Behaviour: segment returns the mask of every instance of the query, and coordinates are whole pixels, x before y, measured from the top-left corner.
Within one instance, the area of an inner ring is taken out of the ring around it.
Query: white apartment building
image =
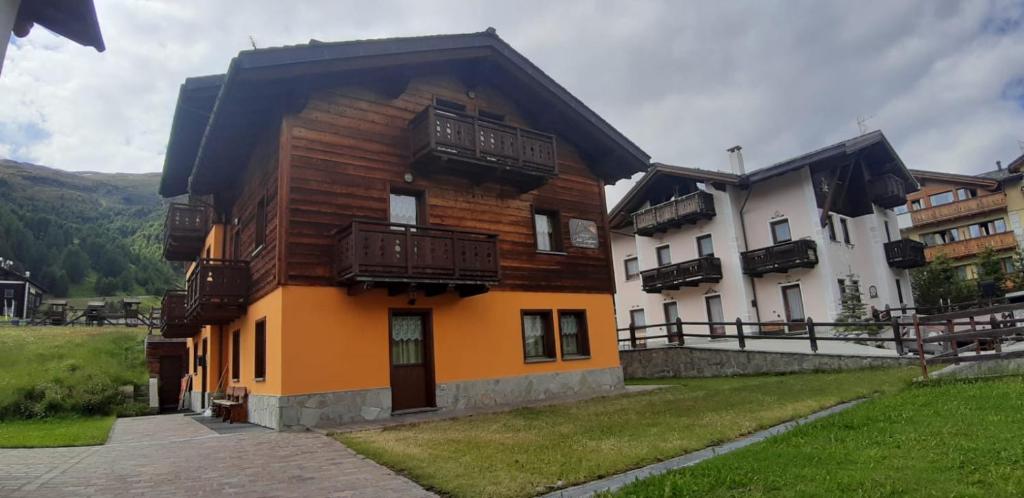
[[[732,173],[654,164],[609,214],[615,263],[617,325],[624,329],[632,322],[639,325],[683,321],[773,322],[761,328],[751,326],[744,329],[747,334],[800,331],[807,316],[819,322],[831,322],[840,314],[844,285],[853,274],[864,302],[870,307],[914,305],[908,269],[925,264],[922,244],[901,238],[893,207],[906,203],[906,194],[920,188],[883,134],[877,130],[746,174],[739,146],[729,150]],[[684,325],[685,333],[736,333],[735,326]],[[651,329],[637,335],[666,335],[665,329]],[[665,340],[650,340],[645,345],[665,344]],[[620,339],[628,338],[628,332],[620,332]],[[702,341],[686,337],[686,343]]]

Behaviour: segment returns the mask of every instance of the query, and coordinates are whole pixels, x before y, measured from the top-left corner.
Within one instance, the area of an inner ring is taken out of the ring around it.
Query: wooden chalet
[[[47,292],[44,288],[30,277],[30,273],[17,271],[11,265],[4,265],[0,260],[0,319],[30,319],[41,306],[43,295]]]
[[[188,337],[193,408],[200,409],[229,387],[246,387],[249,420],[275,428],[324,425],[388,417],[406,410],[467,408],[487,404],[515,404],[554,395],[602,392],[621,388],[612,301],[613,290],[604,186],[648,168],[649,156],[490,30],[477,33],[300,45],[244,51],[231,61],[227,74],[186,79],[179,94],[159,192],[167,198],[188,195],[191,201],[170,206],[164,252],[170,260],[192,261],[183,290],[167,294],[164,309],[165,337]]]

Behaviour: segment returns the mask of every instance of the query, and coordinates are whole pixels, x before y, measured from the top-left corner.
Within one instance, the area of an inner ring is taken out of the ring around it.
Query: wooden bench
[[[220,416],[222,420],[230,423],[247,421],[247,399],[248,395],[247,388],[243,387],[236,387],[232,386],[227,388],[224,398],[213,400],[212,405],[214,416]]]

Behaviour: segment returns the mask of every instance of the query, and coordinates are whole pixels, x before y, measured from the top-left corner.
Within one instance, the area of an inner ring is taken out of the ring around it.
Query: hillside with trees
[[[162,225],[167,203],[157,194],[159,173],[141,174],[71,172],[0,159],[0,258],[16,261],[55,296],[159,295],[167,288],[179,285],[182,269],[162,260]]]

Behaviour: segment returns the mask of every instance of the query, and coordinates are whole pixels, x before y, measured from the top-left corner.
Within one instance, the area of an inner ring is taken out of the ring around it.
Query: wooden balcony
[[[926,265],[925,250],[925,246],[921,242],[909,239],[899,239],[884,244],[884,250],[889,266],[895,268],[910,269]]]
[[[873,203],[884,208],[892,208],[907,203],[906,187],[903,181],[897,176],[890,174],[886,174],[871,179],[868,184],[868,189]]]
[[[744,273],[756,277],[769,273],[787,273],[790,269],[803,268],[814,268],[818,262],[815,241],[807,239],[799,239],[741,253],[742,264]]]
[[[997,251],[1017,248],[1017,242],[1013,231],[1008,231],[1001,233],[939,245],[925,247],[925,258],[930,262],[941,254],[952,259],[972,257],[983,251],[987,247],[991,247]]]
[[[695,287],[702,283],[718,283],[722,277],[721,260],[716,257],[708,256],[652,269],[641,272],[643,291],[650,293],[656,293],[666,290],[677,290],[683,287]]]
[[[334,258],[334,274],[338,284],[348,286],[350,294],[356,294],[374,287],[386,287],[392,295],[416,288],[423,289],[428,296],[441,294],[452,288],[464,297],[482,293],[500,281],[500,261],[497,235],[463,230],[417,225],[402,225],[371,221],[353,221],[350,225],[340,230],[337,234]]]
[[[661,204],[640,210],[633,214],[634,225],[637,235],[648,236],[687,224],[695,223],[700,220],[712,219],[716,214],[714,204],[713,195],[703,191],[697,191]]]
[[[492,181],[514,184],[525,192],[539,187],[558,174],[555,136],[546,133],[484,119],[471,115],[443,109],[433,106],[428,106],[409,122],[413,168],[423,173],[442,172],[465,177],[477,182]]]
[[[168,290],[165,294],[162,301],[160,312],[161,322],[161,334],[166,338],[187,338],[192,337],[201,331],[201,325],[197,322],[189,321],[187,314],[187,296],[186,291],[180,290]]]
[[[206,207],[181,203],[172,203],[168,207],[164,230],[164,258],[170,261],[193,261],[201,254],[209,227],[209,211]]]
[[[200,258],[187,279],[186,313],[189,320],[201,324],[220,324],[229,322],[242,316],[247,305],[250,277],[248,262],[240,260],[233,260]]]
[[[939,206],[927,208],[911,212],[911,218],[914,226],[918,226],[961,218],[996,210],[1005,209],[1006,205],[1006,197],[1004,193],[1000,192],[973,198]]]

